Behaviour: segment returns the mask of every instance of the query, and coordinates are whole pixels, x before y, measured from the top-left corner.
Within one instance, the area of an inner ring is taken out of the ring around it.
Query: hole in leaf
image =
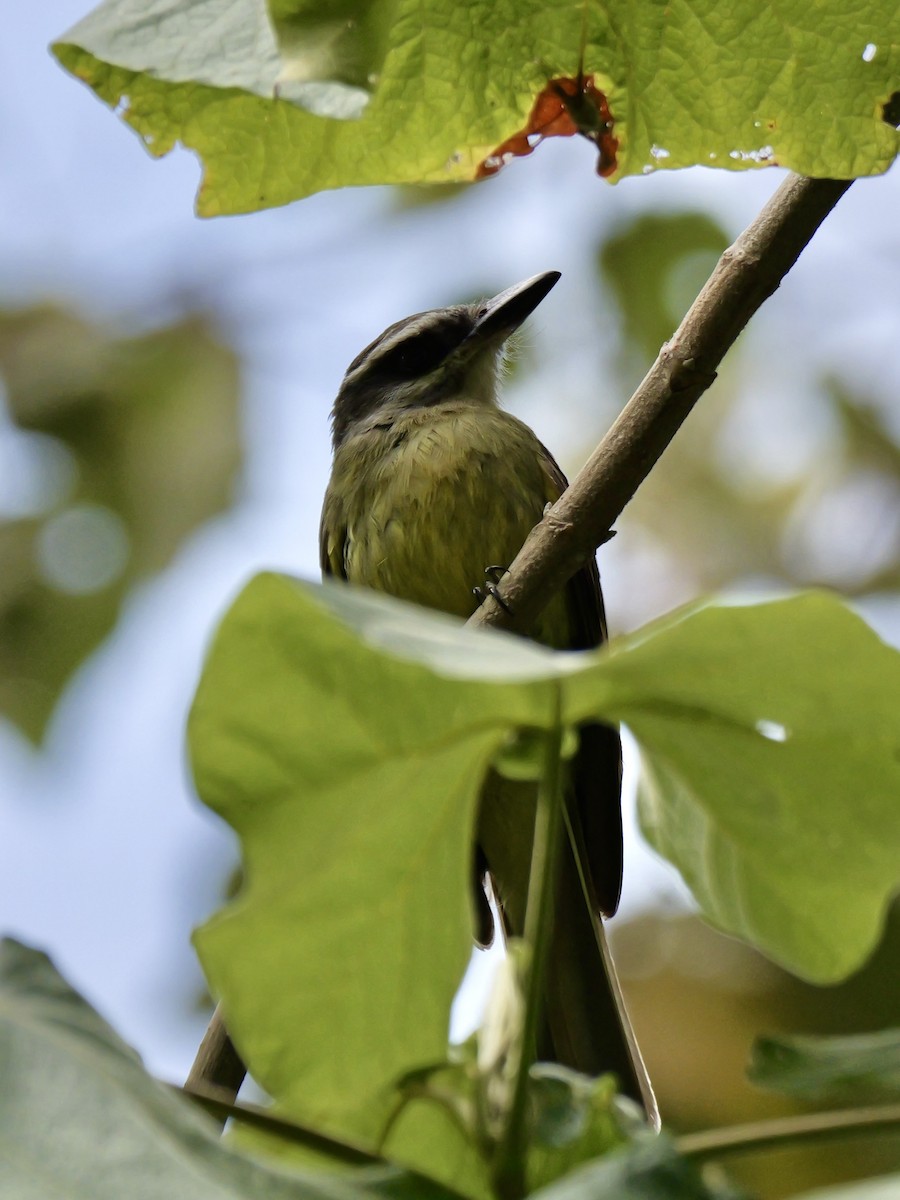
[[[764,719],[757,721],[755,727],[760,734],[768,740],[783,743],[787,741],[789,736],[789,732],[787,728],[780,723]]]
[[[614,122],[605,94],[594,86],[594,75],[583,75],[580,69],[576,77],[559,76],[549,80],[536,97],[525,126],[505,140],[480,163],[476,171],[475,179],[482,179],[495,174],[510,158],[528,156],[544,138],[579,134],[594,143],[599,152],[597,172],[601,177],[608,177],[616,171],[619,140],[613,135]]]
[[[896,128],[900,128],[900,91],[895,91],[884,105],[882,112],[883,120],[890,125]]]

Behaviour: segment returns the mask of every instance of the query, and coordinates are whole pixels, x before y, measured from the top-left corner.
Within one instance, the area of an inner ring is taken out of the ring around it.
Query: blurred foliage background
[[[166,566],[183,541],[202,522],[230,505],[241,458],[238,423],[239,369],[236,354],[220,342],[199,314],[139,338],[122,338],[63,309],[47,306],[0,314],[0,369],[9,417],[16,431],[7,451],[10,473],[20,473],[19,500],[24,513],[0,524],[0,710],[29,737],[39,742],[66,680],[113,628],[128,589]]]
[[[589,145],[550,145],[475,189],[340,192],[265,214],[204,226],[190,217],[191,160],[152,164],[96,102],[39,56],[45,43],[81,13],[77,3],[55,0],[40,17],[21,17],[22,57],[44,98],[13,149],[23,165],[0,185],[1,240],[0,339],[0,799],[10,833],[2,858],[4,925],[47,948],[162,1074],[184,1075],[208,1011],[186,933],[219,900],[234,862],[229,838],[191,804],[179,734],[206,637],[236,587],[251,571],[271,567],[316,574],[318,506],[329,468],[328,409],[346,362],[388,323],[410,312],[496,291],[542,268],[561,267],[565,278],[532,321],[508,382],[509,403],[575,472],[675,327],[720,254],[779,181],[775,171],[751,178],[701,171],[607,187],[595,177]],[[852,598],[886,638],[900,645],[900,242],[897,177],[856,183],[782,289],[727,358],[719,378],[622,518],[600,561],[613,631],[631,628],[701,593],[829,586]],[[900,919],[894,913],[879,952],[861,974],[834,989],[811,988],[698,922],[672,873],[632,846],[626,905],[612,932],[624,982],[666,1121],[684,1131],[796,1110],[797,1105],[750,1087],[743,1074],[755,1033],[865,1031],[898,1022]],[[741,1180],[767,1197],[900,1164],[900,1141],[882,1137],[735,1162]],[[9,108],[23,82],[19,60],[9,68],[0,101]]]

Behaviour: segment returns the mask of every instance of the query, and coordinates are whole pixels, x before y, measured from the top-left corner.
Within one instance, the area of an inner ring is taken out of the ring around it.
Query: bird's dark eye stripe
[[[378,374],[383,378],[394,380],[406,380],[424,376],[439,366],[459,341],[459,331],[454,328],[443,330],[425,330],[405,338],[380,357],[377,367]]]

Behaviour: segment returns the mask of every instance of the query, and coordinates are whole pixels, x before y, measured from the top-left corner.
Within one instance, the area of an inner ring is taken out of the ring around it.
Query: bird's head
[[[560,272],[545,272],[518,284],[481,303],[461,304],[416,314],[391,325],[353,360],[346,372],[332,412],[334,448],[338,448],[351,431],[374,417],[391,415],[460,398],[487,405],[495,404],[500,350],[510,334],[520,326],[559,280]]]

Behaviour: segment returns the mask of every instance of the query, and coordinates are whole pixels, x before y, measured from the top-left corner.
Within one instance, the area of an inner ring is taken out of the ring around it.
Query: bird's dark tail
[[[618,983],[601,921],[595,910],[574,847],[582,843],[577,818],[567,814],[567,834],[563,841],[557,877],[552,935],[546,971],[545,1014],[538,1045],[538,1058],[553,1061],[593,1076],[612,1071],[618,1078],[620,1090],[640,1104],[652,1124],[659,1124],[656,1102]],[[483,793],[478,840],[488,866],[507,938],[523,935],[535,802],[533,785],[505,780],[492,773]]]

